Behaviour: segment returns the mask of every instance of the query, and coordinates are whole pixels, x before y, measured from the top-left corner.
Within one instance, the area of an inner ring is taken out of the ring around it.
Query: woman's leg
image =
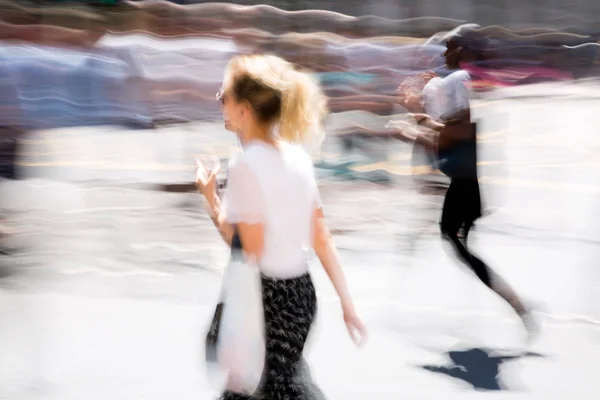
[[[221,400],[250,400],[254,399],[275,400],[283,399],[290,400],[318,400],[325,399],[316,385],[312,382],[312,378],[303,357],[303,352],[317,308],[316,293],[310,276],[307,274],[297,278],[287,279],[262,278],[265,325],[266,360],[260,391],[253,397],[226,392],[222,395]]]
[[[310,376],[302,376],[303,352],[317,308],[316,293],[309,274],[293,279],[279,279],[263,278],[263,300],[265,311],[265,321],[267,350],[267,358],[265,368],[264,382],[261,392],[264,398],[271,400],[287,399],[292,400],[296,399],[311,400],[317,398],[311,389]]]
[[[226,392],[222,394],[222,396],[218,399],[221,400],[254,400],[254,398],[246,395],[243,395],[230,392]]]

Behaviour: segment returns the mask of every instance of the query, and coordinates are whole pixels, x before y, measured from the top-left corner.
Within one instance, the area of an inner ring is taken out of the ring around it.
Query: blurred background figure
[[[429,94],[433,101],[421,103],[420,108],[433,110],[435,117],[428,114],[414,114],[417,123],[435,131],[438,135],[428,137],[420,142],[437,154],[437,166],[450,180],[444,199],[440,225],[442,237],[449,242],[458,258],[472,270],[481,282],[491,289],[509,304],[523,321],[530,337],[535,333],[536,328],[531,314],[508,283],[495,274],[483,261],[469,250],[467,242],[469,233],[474,224],[482,215],[482,206],[477,169],[477,136],[476,127],[472,120],[469,100],[471,79],[468,73],[461,69],[462,65],[482,60],[485,43],[478,35],[474,27],[463,27],[461,30],[449,33],[444,39],[446,43],[445,57],[447,66],[452,72],[443,79],[424,77],[420,77],[421,81],[428,80],[423,89],[422,98]],[[404,102],[416,110],[419,95],[407,93]]]
[[[12,77],[7,69],[7,65],[5,63],[0,66],[0,84],[3,93],[0,106],[0,185],[4,185],[6,181],[14,180],[20,178],[17,164],[20,147],[19,144],[25,138],[26,128],[25,122],[23,118],[20,99],[15,87]],[[9,209],[10,199],[6,197],[7,192],[4,189],[5,198],[0,200],[3,205],[0,217],[0,252],[5,253],[8,251],[6,247],[6,239],[10,232],[9,215]]]

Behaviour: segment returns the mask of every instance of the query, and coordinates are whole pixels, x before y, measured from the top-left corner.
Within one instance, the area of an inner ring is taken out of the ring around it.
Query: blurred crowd
[[[320,10],[289,12],[269,6],[240,6],[223,3],[181,5],[170,2],[120,2],[119,7],[77,7],[73,4],[50,7],[47,3],[5,2],[0,8],[2,47],[0,51],[0,72],[3,93],[2,124],[37,129],[82,125],[115,124],[146,128],[165,123],[219,118],[219,106],[213,102],[226,61],[234,54],[261,52],[274,53],[315,72],[326,89],[332,112],[360,110],[388,116],[398,111],[394,92],[405,78],[430,69],[444,75],[442,36],[465,22],[435,17],[414,20],[394,20],[377,17],[356,17]],[[598,75],[598,44],[593,34],[583,35],[544,27],[515,32],[498,26],[480,27],[479,34],[488,39],[485,61],[466,66],[479,89],[494,87],[593,76]]]
[[[0,124],[3,128],[3,176],[14,176],[12,166],[17,138],[25,131],[81,126],[114,125],[135,129],[146,129],[172,123],[220,120],[222,111],[213,96],[221,86],[222,73],[229,59],[236,54],[267,53],[278,55],[316,74],[329,99],[329,108],[333,114],[354,111],[383,116],[395,115],[406,111],[398,102],[397,89],[405,79],[430,70],[443,77],[449,73],[444,63],[444,34],[468,25],[467,21],[436,17],[398,20],[374,16],[354,16],[323,10],[287,11],[268,5],[246,6],[223,3],[178,4],[164,1],[80,2],[76,3],[4,1],[0,7],[0,83],[3,95],[0,103]],[[599,72],[597,37],[593,33],[593,25],[589,20],[585,30],[538,28],[513,30],[499,26],[474,26],[485,42],[482,60],[461,66],[471,74],[475,89],[486,90],[497,87],[598,76]],[[343,130],[369,135],[372,129],[346,121]]]

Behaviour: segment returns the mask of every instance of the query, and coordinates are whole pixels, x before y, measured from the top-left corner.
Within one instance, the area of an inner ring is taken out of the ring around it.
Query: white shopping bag
[[[216,346],[216,363],[223,372],[226,378],[225,388],[230,391],[241,394],[252,395],[258,388],[262,377],[265,361],[265,340],[264,313],[262,301],[262,285],[259,271],[257,266],[244,262],[241,257],[233,257],[224,277],[221,296],[222,308]]]

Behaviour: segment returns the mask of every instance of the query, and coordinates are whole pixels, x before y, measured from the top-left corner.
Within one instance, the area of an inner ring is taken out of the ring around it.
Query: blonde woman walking
[[[226,128],[238,134],[244,152],[230,162],[227,187],[222,204],[216,193],[216,172],[199,165],[197,186],[205,197],[212,220],[226,242],[231,245],[234,233],[238,235],[245,255],[256,262],[261,272],[264,310],[267,358],[259,396],[263,399],[317,399],[311,383],[300,379],[304,347],[316,313],[317,305],[315,290],[308,268],[309,250],[314,250],[339,295],[344,321],[353,340],[359,345],[364,338],[366,331],[354,308],[336,250],[324,219],[311,158],[300,144],[320,132],[326,112],[326,98],[311,76],[295,69],[293,65],[278,57],[267,55],[252,55],[233,58],[227,68],[222,88],[217,97],[222,102]],[[222,399],[244,399],[248,397],[226,391]]]

